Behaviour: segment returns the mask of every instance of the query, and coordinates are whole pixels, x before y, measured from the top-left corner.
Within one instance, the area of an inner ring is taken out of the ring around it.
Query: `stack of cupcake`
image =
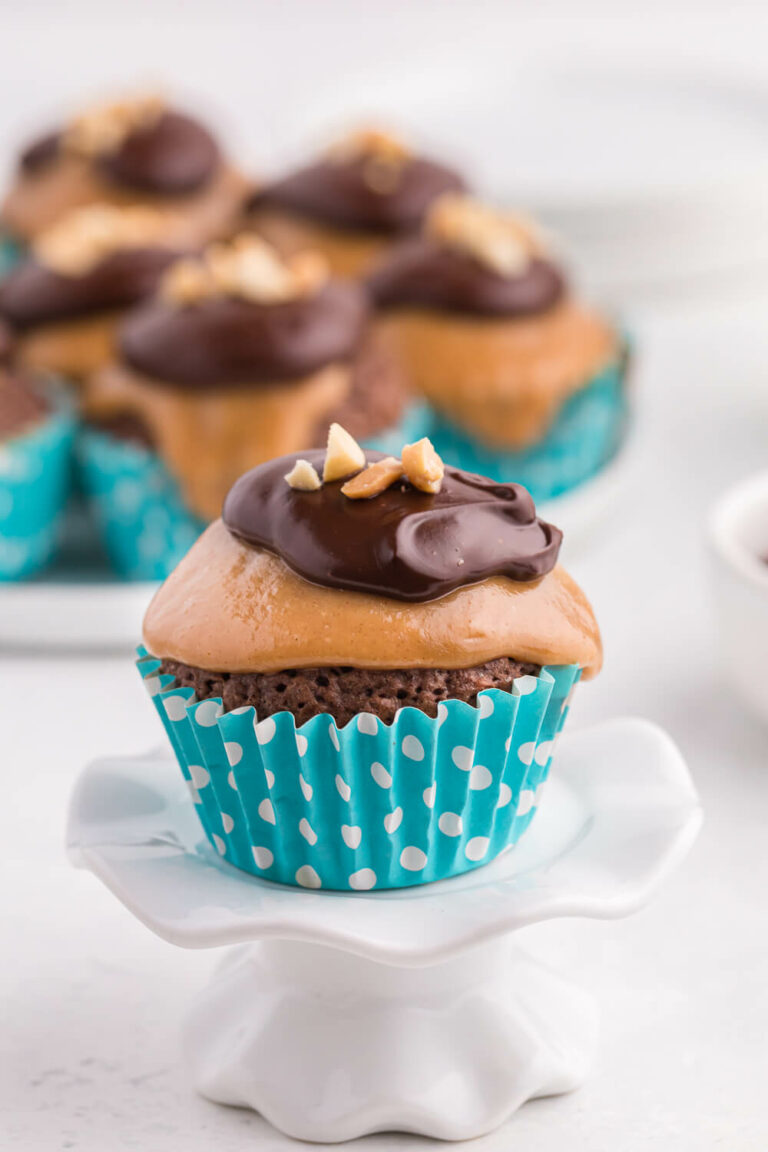
[[[625,349],[614,328],[575,300],[533,226],[467,199],[462,175],[380,131],[360,131],[294,172],[250,188],[200,121],[150,96],[91,108],[26,148],[0,212],[0,229],[14,265],[0,282],[0,318],[13,330],[15,376],[60,411],[62,387],[72,389],[66,419],[77,418],[75,482],[84,490],[116,571],[129,579],[164,578],[206,525],[218,516],[226,493],[238,474],[278,455],[317,448],[329,423],[343,424],[364,446],[396,453],[403,440],[429,435],[438,451],[467,469],[526,485],[537,500],[555,496],[586,480],[610,460],[621,442],[626,416]],[[52,556],[52,544],[17,571],[26,574]]]

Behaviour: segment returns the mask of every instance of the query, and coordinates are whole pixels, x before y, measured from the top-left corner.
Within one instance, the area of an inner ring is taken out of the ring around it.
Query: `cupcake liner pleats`
[[[203,531],[205,524],[186,509],[175,481],[159,457],[149,449],[92,429],[83,429],[78,437],[77,452],[80,481],[96,516],[107,552],[117,571],[126,578],[137,580],[158,580],[167,577]]]
[[[0,581],[24,579],[44,567],[54,554],[59,541],[71,477],[71,455],[75,426],[74,418],[68,403],[56,394],[54,409],[40,424],[24,434],[10,438],[0,445]]]
[[[454,876],[488,862],[518,841],[534,816],[549,769],[554,741],[565,720],[570,694],[581,673],[577,666],[548,667],[515,681],[510,692],[492,688],[479,694],[477,707],[453,699],[441,703],[434,719],[414,708],[403,708],[388,726],[371,713],[360,713],[340,730],[330,715],[318,715],[297,729],[292,713],[282,712],[259,721],[251,706],[224,713],[220,699],[196,700],[193,689],[176,687],[172,677],[159,675],[160,662],[140,648],[138,666],[188,784],[205,834],[217,852],[232,865],[257,876],[294,886],[340,890],[396,889]]]
[[[554,424],[541,442],[521,451],[498,450],[485,445],[435,411],[427,431],[438,453],[453,466],[484,475],[501,482],[513,481],[524,485],[537,502],[554,498],[589,480],[611,461],[624,441],[629,419],[629,399],[627,385],[628,349],[621,356],[566,401]]]

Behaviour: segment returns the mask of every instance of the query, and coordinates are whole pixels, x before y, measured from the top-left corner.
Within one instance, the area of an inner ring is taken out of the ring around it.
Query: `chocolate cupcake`
[[[335,275],[358,277],[395,241],[418,230],[431,203],[444,192],[461,190],[465,185],[459,174],[442,164],[410,152],[400,141],[380,131],[362,131],[343,141],[313,163],[255,190],[247,204],[248,223],[287,255],[309,247],[320,251],[327,259]]]
[[[95,205],[72,212],[34,240],[29,255],[16,265],[0,285],[0,314],[15,330],[18,363],[30,371],[58,374],[80,384],[111,358],[116,326],[124,311],[154,291],[164,270],[179,256],[182,245],[179,231],[172,218],[160,211],[144,208],[116,208],[105,205]]]
[[[145,96],[117,103],[101,103],[30,144],[21,154],[15,179],[0,210],[0,227],[14,240],[27,243],[75,208],[96,203],[149,206],[173,213],[183,230],[185,246],[198,246],[225,232],[240,204],[246,187],[239,173],[225,160],[214,137],[200,121],[170,107],[155,96]]]
[[[82,445],[87,487],[93,492],[117,563],[126,574],[165,575],[189,545],[189,536],[218,515],[227,492],[241,472],[267,459],[321,443],[330,420],[345,420],[357,435],[369,441],[390,433],[405,411],[399,371],[370,331],[367,298],[360,286],[330,279],[323,259],[310,253],[284,260],[262,240],[243,235],[228,245],[216,245],[199,258],[181,261],[168,271],[158,295],[132,313],[120,329],[117,360],[92,379],[85,409],[91,428]],[[128,479],[135,516],[127,514],[124,477]],[[151,471],[141,482],[142,467]]]
[[[463,196],[447,195],[431,206],[421,235],[399,245],[372,271],[367,284],[382,314],[381,329],[397,350],[412,385],[433,407],[430,434],[437,448],[469,469],[486,471],[496,479],[523,482],[538,500],[554,496],[590,477],[613,456],[622,437],[626,419],[625,369],[627,355],[621,338],[608,322],[575,298],[532,224],[519,218],[493,211]]]
[[[66,399],[59,389],[30,379],[2,361],[3,349],[7,352],[10,347],[7,331],[0,324],[0,581],[17,580],[35,573],[51,559],[58,542],[62,516],[68,493],[74,421]]]
[[[338,427],[329,436],[328,450],[280,458],[243,475],[227,496],[222,519],[212,524],[154,597],[146,616],[139,667],[168,733],[209,840],[229,862],[257,876],[305,887],[341,889],[393,888],[444,878],[485,863],[515,843],[533,818],[574,683],[601,667],[601,643],[594,616],[581,591],[557,564],[561,532],[538,518],[528,493],[516,484],[500,484],[443,465],[427,440],[406,446],[399,458],[364,452]]]

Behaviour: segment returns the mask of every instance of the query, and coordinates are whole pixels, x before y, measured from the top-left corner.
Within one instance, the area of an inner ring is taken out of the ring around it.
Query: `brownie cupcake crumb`
[[[509,691],[514,680],[523,676],[539,676],[540,665],[499,658],[471,668],[457,669],[412,668],[391,670],[338,667],[291,669],[269,674],[213,672],[166,658],[161,663],[160,674],[174,676],[177,686],[192,687],[198,699],[221,697],[225,711],[252,705],[260,720],[286,710],[293,713],[297,727],[319,714],[330,714],[341,728],[360,712],[373,712],[385,723],[391,723],[399,708],[414,707],[435,719],[439,702],[446,699],[462,700],[475,706],[478,693],[490,687]]]
[[[49,411],[49,405],[44,396],[24,379],[11,374],[0,375],[0,440],[23,433],[42,421]]]

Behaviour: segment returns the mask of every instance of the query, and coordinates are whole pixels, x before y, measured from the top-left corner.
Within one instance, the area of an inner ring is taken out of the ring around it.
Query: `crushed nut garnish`
[[[209,274],[202,262],[193,258],[186,258],[177,261],[164,273],[160,285],[160,295],[172,303],[183,305],[192,305],[212,295],[212,286]]]
[[[401,461],[393,457],[387,457],[370,465],[342,486],[341,492],[350,499],[366,499],[374,497],[382,493],[403,476],[403,466]]]
[[[304,459],[298,459],[291,470],[284,478],[293,489],[304,491],[318,491],[322,486],[322,482],[317,472],[311,463]]]
[[[159,119],[166,107],[164,101],[154,93],[117,102],[96,105],[75,117],[65,129],[62,138],[65,148],[80,155],[91,156],[107,154],[116,150],[130,134],[140,128],[148,127]]]
[[[195,264],[199,270],[193,285],[191,273],[186,269],[177,285],[175,266],[171,268],[164,281],[164,292],[167,297],[181,304],[197,301],[207,296],[233,296],[258,303],[277,303],[314,295],[329,278],[328,262],[318,253],[306,251],[284,259],[270,244],[255,235],[241,234],[230,242],[211,245],[201,256],[192,261],[186,260],[184,265]]]
[[[469,197],[454,193],[446,193],[435,201],[426,217],[425,228],[426,234],[441,244],[467,253],[500,275],[513,276],[524,272],[542,247],[534,225],[517,215],[497,211]]]
[[[360,446],[350,433],[337,423],[331,423],[329,430],[326,454],[323,471],[323,482],[330,482],[348,477],[361,471],[366,465],[365,454]]]
[[[355,131],[334,144],[328,151],[327,156],[331,161],[340,163],[354,159],[364,157],[378,160],[391,165],[402,165],[410,159],[411,152],[402,140],[392,134],[377,128],[368,127]]]
[[[156,246],[168,241],[171,218],[168,214],[156,209],[144,207],[119,207],[95,204],[74,210],[41,234],[33,244],[33,252],[39,262],[64,275],[76,276],[84,274],[114,251],[130,248]]]
[[[402,451],[402,464],[406,479],[416,488],[427,493],[434,494],[440,491],[445,470],[443,462],[428,438],[425,437],[416,442],[405,446]]]

